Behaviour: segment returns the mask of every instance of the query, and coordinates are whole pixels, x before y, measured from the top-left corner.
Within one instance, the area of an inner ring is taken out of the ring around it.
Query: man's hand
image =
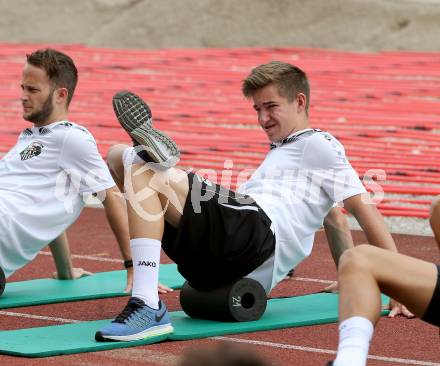
[[[71,273],[70,278],[62,277],[59,276],[57,272],[55,272],[54,271],[53,276],[55,279],[66,280],[73,280],[81,278],[81,277],[93,275],[93,273],[85,270],[82,268],[72,268],[72,272]]]
[[[402,315],[408,318],[413,318],[416,316],[410,312],[405,306],[396,301],[392,299],[390,299],[390,301],[388,305],[383,308],[388,309],[390,309],[390,314],[389,312],[388,317],[393,318],[398,315]]]
[[[160,283],[158,285],[158,292],[159,294],[163,294],[174,291],[174,290],[165,285],[164,285]]]

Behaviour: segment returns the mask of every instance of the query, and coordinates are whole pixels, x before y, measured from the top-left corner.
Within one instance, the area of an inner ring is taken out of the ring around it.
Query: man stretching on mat
[[[323,221],[335,202],[343,202],[346,209],[355,216],[370,242],[396,253],[396,246],[379,212],[367,199],[365,189],[347,159],[342,145],[329,133],[309,128],[309,84],[305,73],[297,67],[282,62],[272,62],[255,68],[243,83],[243,94],[252,100],[259,122],[271,142],[271,148],[265,159],[249,180],[234,193],[197,175],[174,168],[179,158],[179,151],[173,140],[152,126],[151,111],[145,102],[131,92],[122,92],[114,96],[113,104],[118,120],[134,141],[134,148],[116,146],[108,156],[114,175],[124,183],[128,212],[131,250],[135,266],[132,297],[125,308],[115,320],[96,333],[96,339],[129,341],[168,333],[173,331],[165,304],[159,300],[156,290],[161,247],[178,265],[179,272],[198,290],[210,290],[245,276],[256,280],[269,292],[289,271],[311,253],[315,232],[321,228]]]
[[[336,361],[328,362],[328,366],[365,366],[370,342],[374,331],[374,326],[379,319],[381,307],[381,292],[394,298],[403,304],[418,317],[427,322],[440,327],[440,266],[411,257],[365,245],[362,245],[347,251],[342,255],[338,272],[340,293],[339,310],[339,343]],[[437,244],[440,250],[440,197],[432,203],[430,222]]]
[[[0,265],[7,278],[34,258],[42,248],[49,243],[56,265],[58,278],[65,279],[78,278],[85,274],[91,274],[81,269],[72,267],[69,248],[65,231],[78,217],[84,206],[84,196],[93,194],[98,196],[103,202],[107,217],[118,242],[124,259],[131,259],[128,237],[127,220],[124,202],[113,193],[118,192],[107,166],[98,152],[96,143],[92,135],[84,127],[68,121],[68,110],[77,82],[77,69],[69,56],[52,49],[37,50],[28,56],[22,75],[22,94],[23,118],[32,123],[34,127],[27,128],[21,133],[16,144],[0,161]],[[128,279],[127,291],[130,290],[131,274]]]

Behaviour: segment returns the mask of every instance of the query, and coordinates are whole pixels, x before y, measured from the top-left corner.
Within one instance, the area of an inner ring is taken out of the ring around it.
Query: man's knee
[[[107,154],[107,164],[111,173],[117,176],[123,176],[124,169],[123,158],[124,151],[130,146],[122,144],[119,144],[111,146]]]
[[[431,218],[435,219],[440,220],[440,196],[436,196],[438,197],[435,197],[431,205],[430,214]]]
[[[370,268],[370,264],[376,248],[367,244],[363,244],[365,245],[360,245],[345,251],[342,255],[339,262],[339,273],[342,274],[353,271],[366,270]]]
[[[152,179],[157,173],[153,170],[149,168],[148,164],[141,164],[135,163],[130,165],[125,172],[126,176],[130,177],[131,184],[135,187],[142,187],[149,186]]]

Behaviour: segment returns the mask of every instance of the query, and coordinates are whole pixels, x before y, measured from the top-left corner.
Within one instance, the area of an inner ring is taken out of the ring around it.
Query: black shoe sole
[[[172,166],[176,164],[180,157],[180,153],[176,143],[168,136],[164,133],[152,127],[152,114],[150,109],[144,101],[134,93],[126,91],[121,91],[113,96],[113,106],[116,117],[121,125],[135,142],[136,141],[142,148],[136,147],[136,151],[141,158],[146,161],[151,161],[165,165]],[[165,147],[167,151],[163,151],[157,142],[160,141]],[[145,152],[150,159],[146,159]]]
[[[95,333],[95,341],[100,342],[106,342],[107,340],[102,336],[102,332],[99,331]]]

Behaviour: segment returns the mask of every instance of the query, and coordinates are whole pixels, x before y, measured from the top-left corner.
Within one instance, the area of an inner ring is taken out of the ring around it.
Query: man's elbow
[[[341,209],[338,207],[333,207],[329,212],[325,218],[324,221],[324,226],[328,227],[333,228],[345,229],[349,227],[348,224],[347,220]]]
[[[119,193],[119,191],[116,186],[114,186],[112,187],[97,193],[95,193],[98,198],[100,199],[101,203],[105,205],[106,200],[107,201],[110,201],[115,198],[117,193]]]

